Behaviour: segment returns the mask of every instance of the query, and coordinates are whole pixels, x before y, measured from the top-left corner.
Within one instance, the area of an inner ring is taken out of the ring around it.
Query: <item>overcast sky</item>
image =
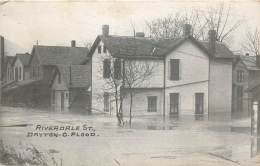
[[[135,25],[136,31],[146,31],[145,24],[145,20],[151,20],[158,17],[165,16],[178,11],[188,11],[192,8],[199,8],[203,10],[213,6],[217,5],[219,1],[192,0],[180,0],[172,2],[170,1],[155,0],[151,1],[147,0],[143,1],[93,1],[78,1],[71,2],[63,0],[64,1],[11,1],[0,6],[0,35],[4,36],[6,40],[6,51],[10,56],[16,53],[31,52],[32,46],[38,41],[42,45],[70,45],[70,40],[77,40],[77,46],[84,46],[84,43],[94,41],[96,36],[101,33],[102,24],[110,24],[110,34],[123,35],[132,35],[131,21]],[[260,1],[246,0],[228,1],[232,6],[232,14],[234,18],[244,19],[244,23],[234,35],[232,50],[238,50],[248,28],[260,27]]]

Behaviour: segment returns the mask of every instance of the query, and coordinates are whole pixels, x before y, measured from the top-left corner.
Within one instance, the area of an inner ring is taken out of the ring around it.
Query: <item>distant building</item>
[[[14,81],[14,73],[13,66],[13,62],[15,58],[15,56],[5,56],[4,59],[4,66],[5,70],[4,79],[4,84],[6,84],[7,82],[7,84],[13,81]]]
[[[256,61],[256,56],[242,55],[238,55],[235,60],[233,66],[233,79],[232,108],[232,112],[234,116],[243,117],[250,116],[251,107],[252,101],[252,97],[250,93],[248,92],[248,88],[256,86],[257,84],[260,80],[259,74],[260,70],[260,66],[257,66]]]
[[[203,114],[210,114],[224,113],[229,119],[231,114],[232,90],[232,68],[233,54],[224,44],[215,41],[215,31],[210,31],[209,36],[209,41],[198,41],[190,35],[191,27],[186,24],[183,38],[175,39],[168,39],[157,41],[144,37],[144,33],[139,33],[135,36],[119,36],[109,35],[109,25],[103,26],[103,34],[98,36],[90,50],[88,63],[92,63],[92,82],[91,86],[92,96],[92,109],[107,112],[113,112],[115,109],[115,101],[106,81],[111,77],[111,71],[118,70],[114,67],[119,65],[123,75],[126,66],[122,65],[130,61],[135,61],[141,64],[146,62],[156,67],[150,79],[144,81],[142,85],[130,89],[134,91],[133,106],[133,116],[144,115],[156,115]],[[128,87],[123,87],[126,92],[123,105],[124,115],[129,115],[128,111],[130,102],[129,98]],[[120,78],[123,82],[124,77]]]
[[[29,62],[31,55],[27,53],[23,54],[16,54],[15,59],[13,61],[13,66],[12,64],[14,75],[13,73],[14,79],[14,80],[18,81],[29,80],[30,78],[30,69]]]
[[[32,50],[30,58],[25,60],[23,56],[18,55],[14,63],[14,78],[19,81],[15,84],[10,84],[4,88],[5,94],[8,94],[8,96],[15,97],[10,101],[13,103],[22,103],[21,105],[36,107],[47,109],[51,108],[51,96],[52,90],[50,86],[52,80],[56,70],[56,65],[77,65],[82,63],[86,58],[89,50],[85,47],[76,47],[75,41],[72,41],[71,47],[59,46],[49,46],[35,45]],[[28,68],[23,68],[24,62],[28,62]]]

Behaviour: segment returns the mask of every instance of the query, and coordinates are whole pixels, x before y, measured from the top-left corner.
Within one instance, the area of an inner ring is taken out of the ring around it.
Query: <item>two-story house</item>
[[[53,74],[55,73],[57,65],[77,65],[82,63],[86,59],[88,52],[88,48],[84,47],[76,47],[76,43],[73,39],[71,42],[71,47],[61,46],[49,46],[37,45],[33,46],[32,53],[29,64],[30,64],[30,79],[35,81],[31,88],[32,100],[35,105],[42,107],[47,108],[51,107],[51,98],[52,90],[50,86],[53,78]]]
[[[134,36],[119,36],[109,35],[109,25],[103,25],[103,34],[97,37],[90,51],[89,55],[92,68],[92,82],[91,86],[92,96],[92,108],[101,111],[111,112],[109,109],[113,109],[113,98],[110,94],[106,79],[109,79],[109,73],[114,70],[115,63],[120,59],[125,64],[131,61],[136,61],[139,63],[148,63],[155,68],[152,76],[137,87],[130,88],[135,91],[133,100],[134,104],[132,106],[133,116],[137,115],[156,114],[164,115],[177,114],[210,114],[225,113],[226,117],[230,118],[231,112],[232,90],[232,67],[233,53],[222,43],[216,42],[215,31],[211,30],[209,33],[209,41],[198,41],[190,35],[191,29],[190,25],[185,25],[183,38],[175,39],[168,39],[157,41],[150,38],[146,38],[142,32]],[[130,115],[127,112],[130,104],[129,95],[126,93],[123,101],[124,115]],[[127,65],[122,65],[122,76]],[[124,89],[129,89],[129,87],[124,86]]]
[[[91,65],[57,65],[56,68],[51,85],[52,92],[51,99],[51,105],[54,111],[69,111],[85,112],[90,109],[90,92],[89,90],[91,82]]]
[[[251,110],[252,97],[250,93],[248,92],[248,88],[253,87],[260,81],[260,79],[257,75],[258,72],[259,74],[260,69],[257,65],[256,60],[256,56],[249,56],[249,54],[245,54],[247,55],[237,55],[233,65],[233,82],[232,109],[232,113],[234,117],[245,117],[250,116]]]

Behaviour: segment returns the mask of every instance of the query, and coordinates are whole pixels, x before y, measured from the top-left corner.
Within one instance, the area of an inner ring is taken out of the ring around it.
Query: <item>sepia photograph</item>
[[[0,0],[0,166],[197,166],[260,166],[260,0],[254,0],[49,0]]]

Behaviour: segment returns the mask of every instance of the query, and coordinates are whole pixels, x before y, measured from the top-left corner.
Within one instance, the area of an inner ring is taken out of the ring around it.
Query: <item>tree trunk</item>
[[[130,94],[130,104],[129,117],[129,124],[131,128],[132,116],[132,109],[133,99],[133,95],[131,91]]]

